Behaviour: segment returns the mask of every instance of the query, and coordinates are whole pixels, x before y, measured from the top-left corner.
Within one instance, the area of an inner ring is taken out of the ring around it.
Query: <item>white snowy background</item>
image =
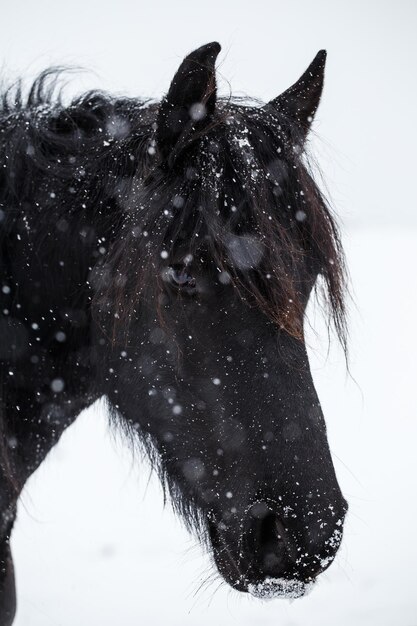
[[[131,95],[161,97],[184,54],[204,43],[217,39],[223,46],[219,68],[221,93],[247,94],[269,100],[296,80],[320,48],[328,49],[326,84],[312,142],[342,222],[355,302],[351,310],[351,378],[347,375],[340,349],[327,350],[326,341],[308,333],[313,375],[327,419],[330,443],[342,489],[350,504],[343,545],[337,559],[310,595],[293,603],[279,599],[266,604],[233,591],[214,577],[208,558],[163,503],[160,490],[146,463],[133,458],[127,447],[108,432],[105,414],[99,404],[84,412],[29,482],[21,501],[12,543],[17,575],[18,601],[17,626],[166,625],[235,626],[417,626],[417,477],[416,363],[417,253],[416,161],[417,39],[417,3],[413,0],[250,0],[162,1],[122,0],[17,0],[2,3],[0,25],[0,60],[3,77],[32,76],[47,65],[78,65],[93,71],[75,76],[70,89],[76,92],[93,86]]]

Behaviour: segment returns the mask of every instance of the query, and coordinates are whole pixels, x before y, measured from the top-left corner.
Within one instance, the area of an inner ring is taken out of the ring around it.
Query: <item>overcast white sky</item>
[[[320,137],[315,143],[333,200],[344,222],[351,225],[397,223],[417,225],[417,212],[414,192],[416,127],[415,116],[417,89],[417,3],[413,0],[256,0],[212,0],[207,2],[191,0],[70,0],[14,0],[2,6],[0,48],[0,57],[6,76],[29,75],[50,64],[76,64],[96,72],[76,79],[74,87],[82,89],[94,86],[135,95],[159,96],[165,91],[178,64],[187,52],[209,41],[217,40],[224,46],[220,58],[221,90],[227,94],[230,84],[234,93],[244,93],[267,100],[275,96],[296,80],[320,48],[328,49],[328,65],[325,89],[315,128]]]

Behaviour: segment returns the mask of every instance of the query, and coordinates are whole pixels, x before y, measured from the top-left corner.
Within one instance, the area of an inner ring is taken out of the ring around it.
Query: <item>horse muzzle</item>
[[[235,525],[233,521],[217,523],[213,518],[209,523],[209,530],[215,563],[222,577],[236,590],[247,592],[256,597],[266,599],[281,597],[288,598],[300,598],[310,591],[318,575],[326,569],[334,559],[342,537],[342,524],[334,526],[326,523],[326,535],[322,535],[319,541],[308,540],[307,535],[299,533],[285,521],[264,502],[255,502],[245,515],[243,520]]]

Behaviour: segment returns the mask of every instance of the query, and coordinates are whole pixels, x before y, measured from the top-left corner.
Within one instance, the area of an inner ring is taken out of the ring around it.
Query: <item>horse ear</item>
[[[319,104],[324,82],[324,73],[326,58],[327,54],[325,50],[321,50],[317,54],[311,64],[297,82],[276,98],[269,103],[299,123],[305,137],[307,134]]]
[[[177,142],[184,130],[204,120],[214,112],[216,101],[216,88],[215,63],[221,47],[216,41],[205,45],[190,53],[183,61],[175,75],[170,86],[168,93],[162,102],[158,113],[156,138],[159,149],[164,157],[168,155]]]

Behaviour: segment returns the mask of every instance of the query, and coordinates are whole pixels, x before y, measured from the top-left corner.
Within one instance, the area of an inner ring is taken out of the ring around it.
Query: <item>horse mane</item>
[[[202,241],[219,270],[227,273],[243,299],[259,307],[280,328],[302,340],[306,290],[319,274],[316,291],[326,305],[340,341],[346,348],[345,263],[338,228],[328,203],[314,180],[297,124],[271,106],[263,107],[243,99],[218,99],[216,112],[204,129],[187,131],[181,138],[168,163],[161,163],[155,141],[155,125],[159,105],[146,100],[112,97],[100,91],[90,91],[64,105],[62,83],[64,72],[58,67],[41,72],[26,94],[21,80],[3,91],[0,108],[1,144],[0,205],[29,197],[41,174],[51,176],[62,183],[61,210],[64,214],[75,198],[82,196],[90,211],[96,211],[98,219],[107,220],[113,233],[108,259],[96,273],[104,276],[105,289],[98,289],[95,304],[113,318],[119,329],[137,314],[137,305],[143,297],[157,302],[162,288],[160,277],[160,256],[163,250],[170,256],[187,239],[191,254],[197,251]],[[260,247],[262,261],[242,270],[230,261],[230,241],[235,236],[238,245]],[[72,198],[65,194],[64,185],[73,180],[77,191]],[[103,207],[107,202],[117,207],[113,213],[104,215]]]

